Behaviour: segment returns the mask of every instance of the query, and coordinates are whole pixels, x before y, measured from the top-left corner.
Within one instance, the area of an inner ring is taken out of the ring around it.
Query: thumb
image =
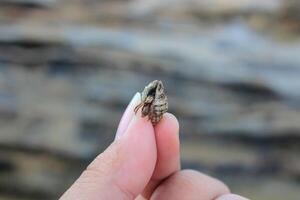
[[[83,200],[87,199],[91,200],[108,199],[117,199],[132,200],[142,192],[150,179],[155,167],[157,153],[153,125],[146,119],[142,118],[138,115],[133,115],[133,109],[138,103],[137,99],[138,95],[135,96],[129,105],[121,121],[122,126],[127,126],[127,128],[122,127],[118,129],[118,134],[115,141],[89,165],[79,178],[61,198],[61,200]]]

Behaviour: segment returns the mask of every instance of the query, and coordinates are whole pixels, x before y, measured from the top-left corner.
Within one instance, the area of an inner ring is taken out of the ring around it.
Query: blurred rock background
[[[181,124],[182,156],[182,167],[200,170],[221,179],[231,187],[233,192],[258,200],[299,200],[300,189],[300,3],[296,0],[133,0],[0,0],[0,200],[14,200],[57,199],[79,175],[88,163],[112,141],[119,120],[127,104],[136,91],[141,91],[146,84],[154,79],[163,80],[169,97],[170,111],[177,116]]]

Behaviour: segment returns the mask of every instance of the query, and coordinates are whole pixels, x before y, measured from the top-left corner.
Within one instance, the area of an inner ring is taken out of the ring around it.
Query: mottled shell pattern
[[[142,117],[148,116],[148,119],[151,120],[152,124],[154,125],[158,123],[162,118],[164,113],[166,113],[168,109],[168,104],[167,97],[164,90],[164,87],[161,81],[157,80],[155,80],[147,85],[144,89],[141,95],[141,103],[135,107],[134,112],[135,110],[135,114],[141,107],[141,111]]]

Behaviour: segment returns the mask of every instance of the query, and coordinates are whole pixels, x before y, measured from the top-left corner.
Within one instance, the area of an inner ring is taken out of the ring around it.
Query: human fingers
[[[152,195],[150,200],[166,200],[170,199],[175,200],[212,200],[224,194],[230,193],[228,187],[218,180],[196,171],[192,170],[183,170],[175,173],[158,186]]]
[[[61,198],[61,200],[87,199],[92,200],[105,199],[118,200],[116,199],[132,200],[143,191],[150,179],[153,173],[157,157],[155,136],[152,124],[146,119],[133,115],[131,121],[125,131],[120,131],[114,142],[90,164],[78,179],[71,187]],[[123,117],[130,117],[132,111],[137,103],[130,103],[128,108]],[[129,120],[127,119],[122,123],[127,124]]]
[[[142,194],[144,198],[149,198],[154,190],[160,182],[172,174],[180,169],[180,150],[179,133],[179,125],[177,120],[175,116],[167,112],[162,119],[155,127],[155,134],[157,149],[157,160],[156,164],[155,169],[151,178],[143,193]]]

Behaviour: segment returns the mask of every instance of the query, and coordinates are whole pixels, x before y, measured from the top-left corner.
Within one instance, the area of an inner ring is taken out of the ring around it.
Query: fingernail
[[[235,194],[224,194],[226,195],[222,195],[222,196],[217,198],[216,200],[250,200],[246,198]]]
[[[135,106],[140,102],[140,94],[138,91],[133,97],[132,99],[128,105],[120,121],[116,134],[115,139],[117,139],[121,138],[124,134],[131,121],[135,114],[134,111]]]

